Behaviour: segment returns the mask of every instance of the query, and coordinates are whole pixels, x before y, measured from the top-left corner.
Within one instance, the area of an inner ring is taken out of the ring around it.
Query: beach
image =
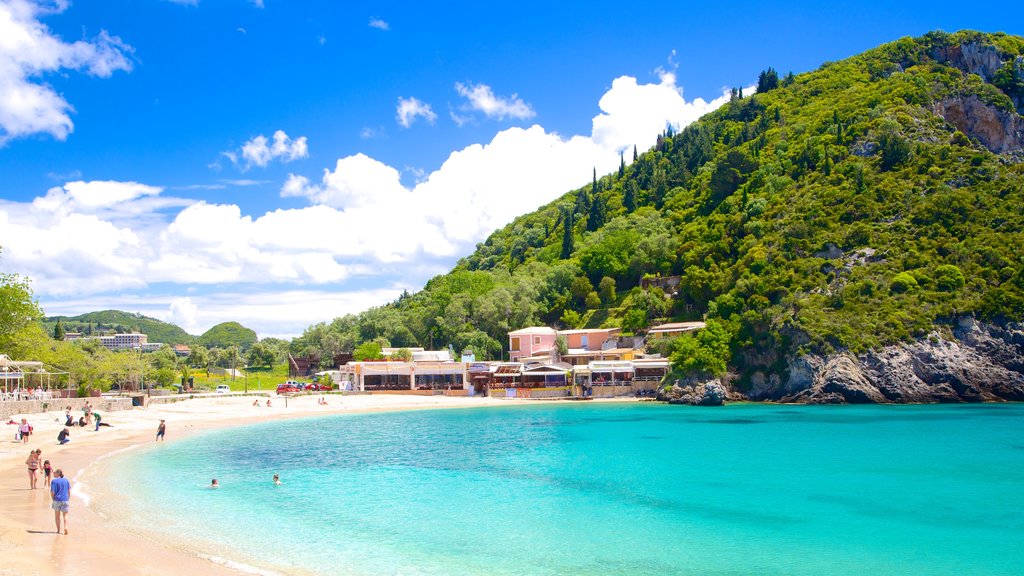
[[[470,397],[395,395],[326,395],[327,406],[317,404],[320,396],[302,396],[288,399],[273,397],[273,406],[267,409],[265,396],[204,397],[122,411],[102,412],[102,421],[111,425],[94,432],[93,426],[71,428],[71,443],[57,446],[56,436],[63,427],[64,409],[13,417],[14,422],[26,416],[35,429],[28,444],[14,441],[15,425],[3,426],[4,439],[0,442],[0,510],[0,557],[4,558],[0,576],[37,576],[76,574],[133,574],[164,575],[188,573],[192,576],[253,573],[251,569],[201,557],[194,551],[177,547],[171,542],[158,541],[152,536],[160,533],[157,518],[151,535],[130,534],[119,529],[112,518],[104,518],[89,505],[92,493],[103,493],[105,483],[134,482],[140,479],[87,474],[90,466],[108,456],[155,442],[156,430],[162,418],[167,424],[166,442],[173,442],[201,431],[281,419],[365,412],[508,405],[516,400]],[[25,462],[30,450],[42,449],[41,459],[50,461],[54,469],[61,468],[72,484],[68,536],[56,534],[49,493],[40,470],[37,490],[30,490]],[[255,398],[260,400],[261,407],[252,406]],[[87,486],[79,480],[88,475]]]

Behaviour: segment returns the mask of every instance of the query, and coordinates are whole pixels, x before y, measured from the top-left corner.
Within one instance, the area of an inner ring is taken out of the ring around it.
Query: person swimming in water
[[[212,479],[212,481],[210,487],[211,488],[219,488],[220,486],[217,479]]]

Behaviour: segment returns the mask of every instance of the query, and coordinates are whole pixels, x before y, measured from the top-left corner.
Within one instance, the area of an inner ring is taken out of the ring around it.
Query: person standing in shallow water
[[[163,441],[166,430],[165,420],[161,419],[158,428],[156,435],[156,441]]]
[[[37,472],[40,466],[41,450],[32,450],[26,462],[30,482],[30,489],[37,489]]]
[[[54,472],[54,479],[52,480],[50,489],[52,501],[51,507],[54,511],[54,516],[57,533],[61,533],[61,526],[63,518],[63,534],[68,535],[68,521],[67,517],[69,510],[70,482],[64,476],[62,469],[57,468]]]

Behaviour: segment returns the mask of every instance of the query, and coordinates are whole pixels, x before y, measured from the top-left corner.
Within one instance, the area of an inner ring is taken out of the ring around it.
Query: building
[[[632,346],[619,346],[618,338],[621,328],[576,329],[556,331],[547,327],[529,327],[509,333],[510,362],[549,361],[553,360],[557,337],[564,337],[567,345],[567,351],[560,359],[572,365],[584,365],[593,360],[631,360],[635,352]]]
[[[174,352],[177,357],[187,357],[191,355],[191,350],[189,346],[180,344],[174,346],[173,349]]]
[[[509,332],[509,341],[510,361],[517,362],[530,358],[543,357],[550,357],[550,352],[555,346],[557,334],[554,329],[547,327],[528,327],[515,331]]]
[[[105,347],[111,350],[140,350],[146,352],[158,351],[164,344],[156,342],[150,343],[146,334],[139,333],[128,333],[94,337],[84,337],[79,333],[65,333],[65,341],[77,341],[96,340]]]
[[[343,388],[357,391],[410,390],[461,390],[470,389],[466,363],[452,361],[449,350],[430,351],[421,349],[410,349],[414,358],[410,361],[352,361],[338,367],[339,385]]]
[[[652,327],[648,330],[648,338],[655,340],[675,338],[689,332],[695,331],[705,327],[705,322],[684,322],[663,324]]]

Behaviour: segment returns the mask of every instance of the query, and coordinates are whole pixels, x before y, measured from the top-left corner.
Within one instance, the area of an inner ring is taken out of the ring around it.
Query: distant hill
[[[126,332],[137,331],[146,335],[150,341],[171,344],[189,344],[196,340],[194,336],[187,333],[179,326],[139,314],[115,310],[104,310],[71,317],[67,316],[55,316],[43,318],[43,325],[51,335],[57,322],[60,319],[65,332],[93,333],[99,335],[111,332]]]
[[[257,340],[256,332],[243,326],[237,322],[223,322],[211,328],[198,338],[196,342],[210,348],[226,348],[233,345],[244,351],[253,345]]]

